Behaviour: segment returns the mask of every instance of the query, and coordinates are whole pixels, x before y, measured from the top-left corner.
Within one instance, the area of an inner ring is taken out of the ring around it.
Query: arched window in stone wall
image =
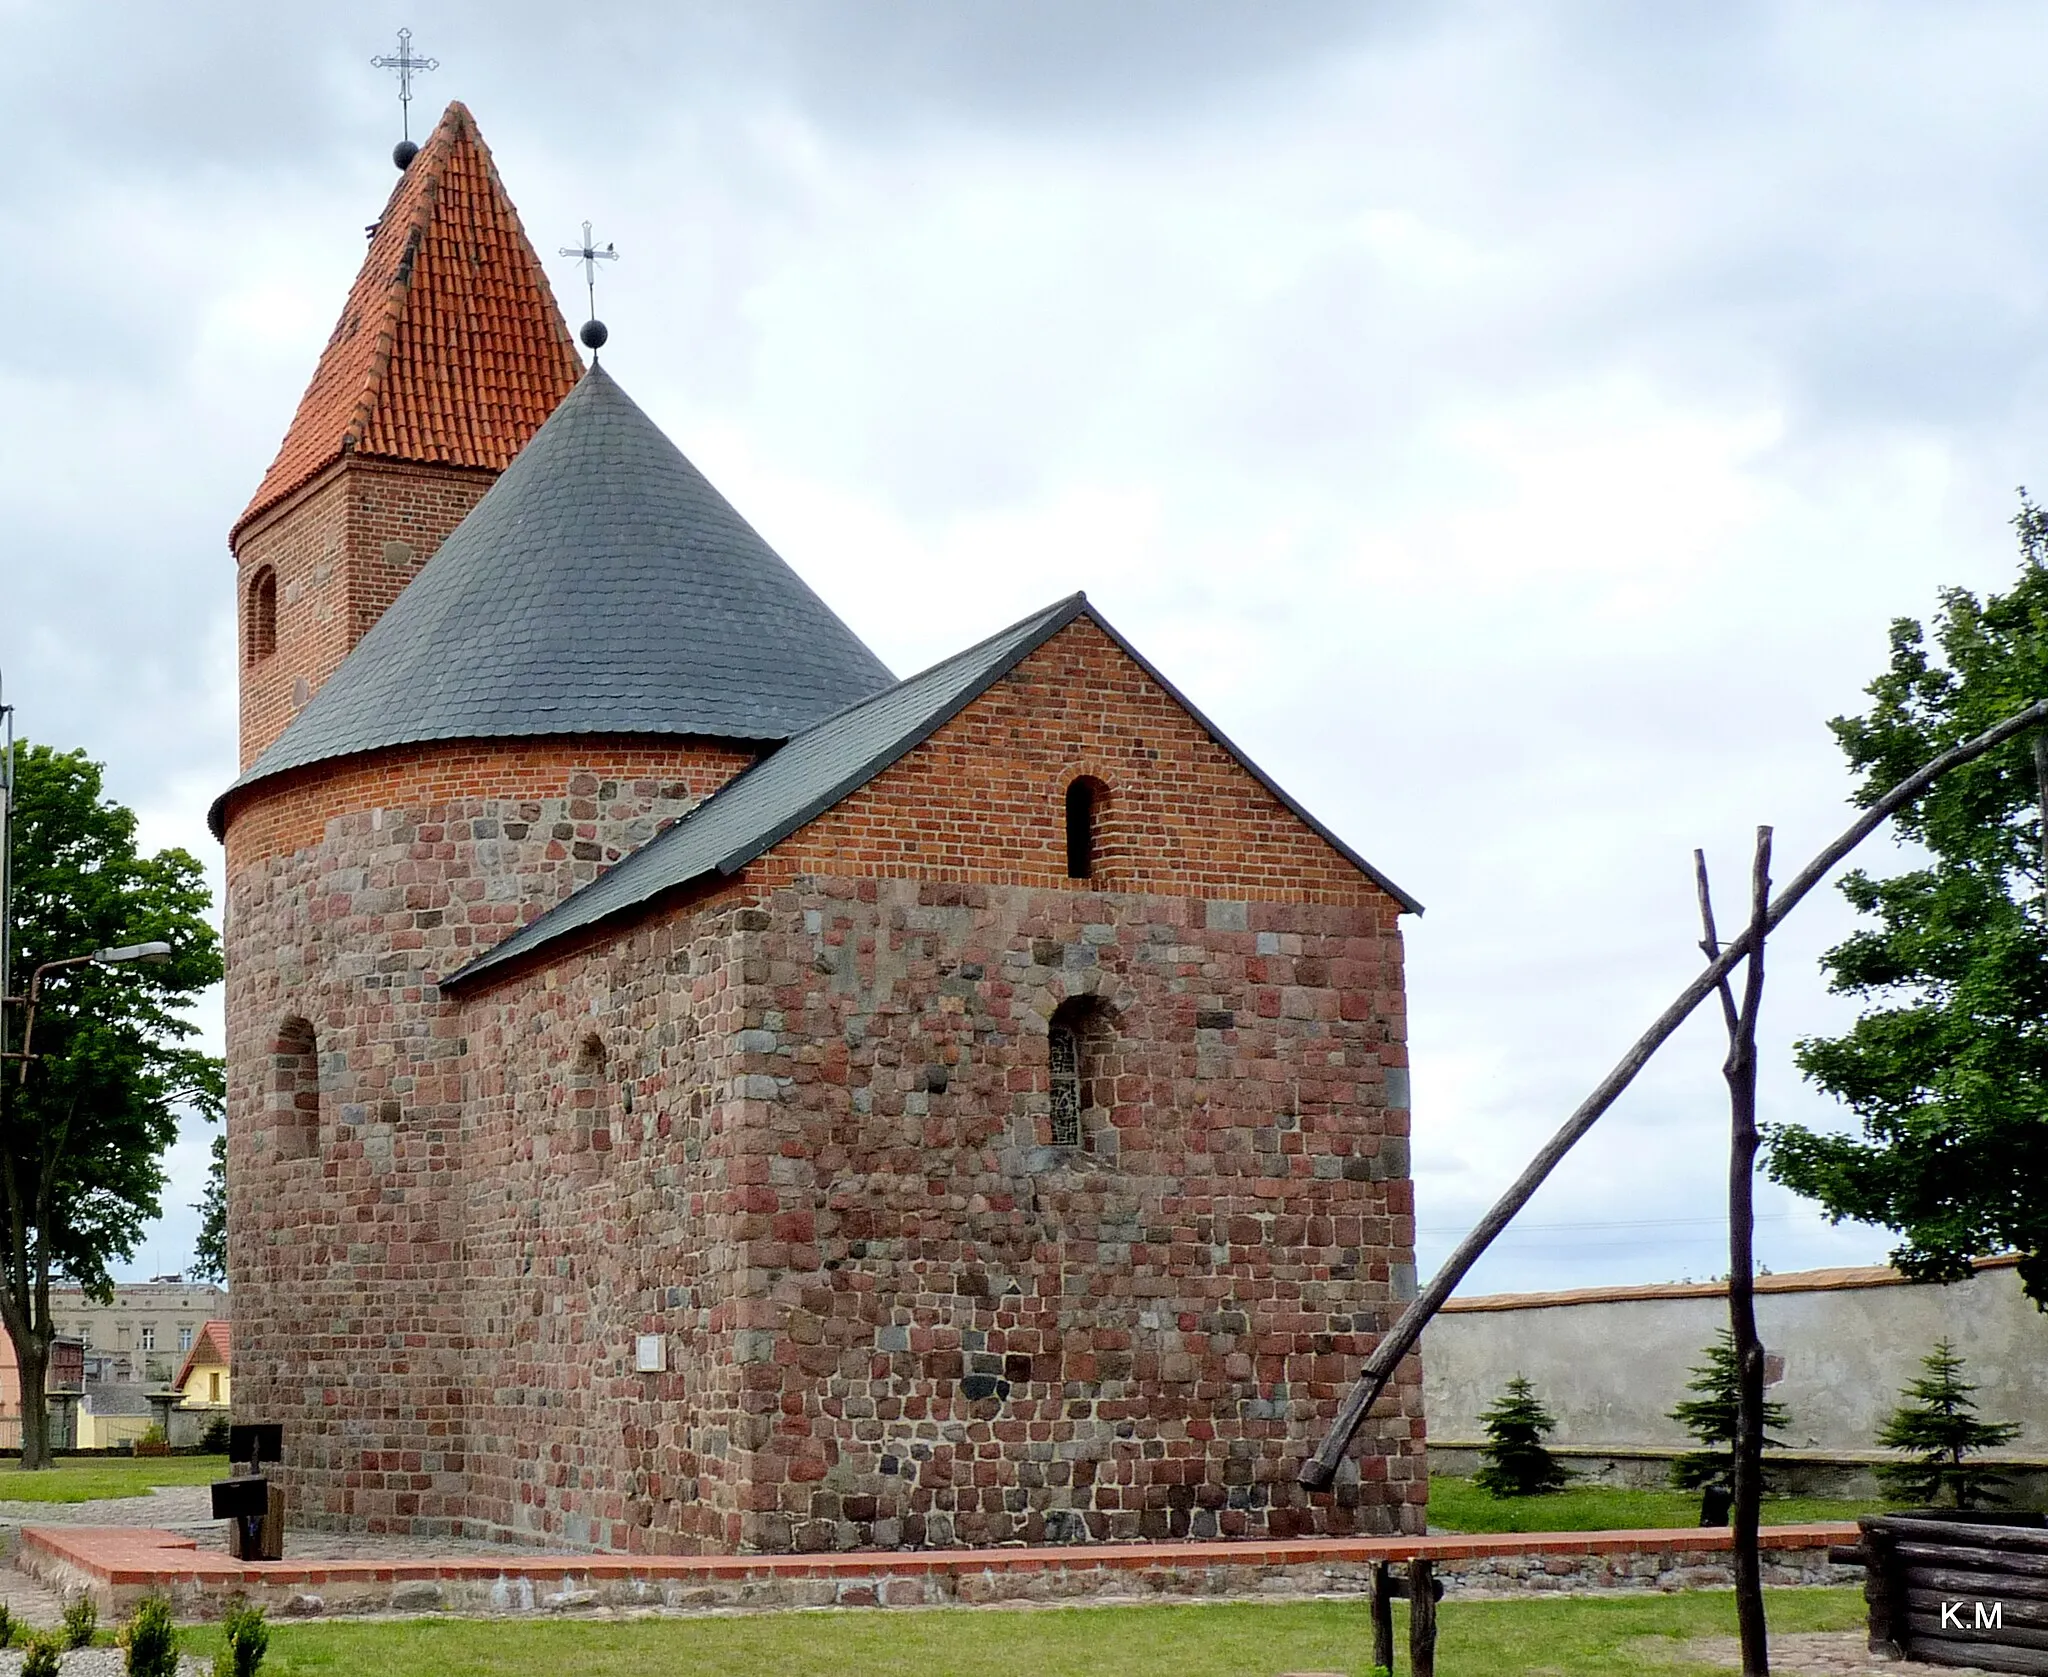
[[[1060,1004],[1048,1026],[1048,1045],[1050,1144],[1056,1148],[1099,1151],[1098,1142],[1110,1134],[1106,1127],[1113,1098],[1115,1032],[1108,1010],[1091,998],[1076,998]]]
[[[273,1143],[280,1157],[297,1159],[315,1156],[319,1146],[321,1106],[317,1036],[310,1021],[295,1015],[281,1022],[273,1047],[268,1105]]]
[[[569,1139],[579,1152],[594,1146],[604,1150],[611,1146],[609,1088],[607,1074],[607,1053],[601,1037],[595,1031],[583,1035],[573,1061],[567,1085]]]
[[[254,664],[268,657],[277,649],[277,582],[275,570],[266,564],[257,571],[249,586],[247,605],[247,662]]]
[[[1073,879],[1087,879],[1093,876],[1099,857],[1099,819],[1107,798],[1107,788],[1093,776],[1080,776],[1068,785],[1065,797],[1065,820],[1067,875]]]

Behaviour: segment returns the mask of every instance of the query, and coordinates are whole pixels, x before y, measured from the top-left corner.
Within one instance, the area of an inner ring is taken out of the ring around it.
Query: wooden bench
[[[1977,1511],[1923,1510],[1905,1514],[1862,1517],[1860,1543],[1830,1552],[1835,1561],[1865,1566],[1870,1651],[1878,1656],[2048,1677],[2048,1516]]]

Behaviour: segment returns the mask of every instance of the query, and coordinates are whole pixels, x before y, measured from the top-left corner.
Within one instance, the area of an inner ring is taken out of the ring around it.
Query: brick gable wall
[[[467,1229],[476,1388],[495,1395],[470,1413],[472,1531],[648,1552],[1421,1529],[1425,1490],[1418,1370],[1408,1363],[1334,1494],[1310,1499],[1290,1477],[1414,1280],[1400,946],[1395,904],[1236,765],[1099,630],[1077,622],[914,752],[703,901],[663,910],[469,996],[461,1014],[480,1080],[467,1149],[484,1171]],[[1052,1146],[1046,1031],[1055,1009],[1080,997],[1107,1012],[1081,1151]],[[1075,772],[1110,788],[1099,877],[1065,878],[1064,787]],[[605,1144],[555,1151],[564,1101],[589,1100]],[[606,1048],[599,1088],[568,1087],[577,1042],[593,1034]],[[632,1344],[663,1333],[674,1361],[659,1377],[632,1372]]]
[[[1083,616],[1064,628],[922,745],[770,852],[759,865],[764,877],[817,872],[1067,888],[1064,794],[1072,779],[1090,775],[1107,787],[1093,885],[1116,891],[1395,907],[1388,895],[1296,817],[1223,749],[1092,621]]]

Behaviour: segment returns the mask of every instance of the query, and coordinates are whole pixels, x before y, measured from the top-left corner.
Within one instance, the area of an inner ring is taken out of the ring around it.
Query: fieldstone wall
[[[462,1231],[467,1051],[456,1006],[440,997],[435,978],[589,879],[719,785],[745,759],[716,748],[615,748],[560,742],[495,753],[481,765],[474,747],[423,748],[388,762],[256,788],[229,811],[227,1026],[230,1274],[235,1297],[237,1419],[283,1422],[289,1442],[285,1481],[295,1521],[381,1530],[454,1532],[468,1515],[465,1415],[475,1392]]]
[[[1421,1530],[1425,1489],[1419,1375],[1410,1362],[1334,1495],[1308,1499],[1290,1473],[1413,1284],[1413,1228],[1399,1015],[1342,1006],[1340,992],[1399,992],[1399,940],[1385,906],[1290,905],[819,876],[750,900],[745,885],[476,996],[462,1016],[474,1059],[467,1250],[478,1400],[471,1410],[472,1532],[629,1550],[798,1549]],[[1049,1126],[1048,1020],[1078,997],[1100,1010],[1081,1147],[1054,1147]],[[636,1372],[635,1344],[661,1334],[668,1370]]]

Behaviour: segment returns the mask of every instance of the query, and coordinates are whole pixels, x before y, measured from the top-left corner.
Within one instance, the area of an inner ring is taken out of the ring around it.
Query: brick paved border
[[[1139,1596],[1288,1595],[1362,1589],[1371,1563],[1428,1556],[1454,1588],[1697,1587],[1728,1583],[1729,1531],[1697,1529],[1225,1543],[1181,1543],[676,1558],[534,1554],[389,1560],[245,1563],[166,1531],[136,1528],[25,1528],[18,1565],[58,1591],[92,1593],[104,1614],[121,1615],[146,1592],[162,1591],[185,1613],[206,1616],[237,1594],[284,1614],[396,1612],[538,1613],[597,1608],[694,1608],[980,1604]],[[1828,1546],[1856,1540],[1853,1523],[1770,1527],[1765,1534],[1765,1575],[1770,1583],[1839,1582],[1851,1573],[1828,1562]]]

